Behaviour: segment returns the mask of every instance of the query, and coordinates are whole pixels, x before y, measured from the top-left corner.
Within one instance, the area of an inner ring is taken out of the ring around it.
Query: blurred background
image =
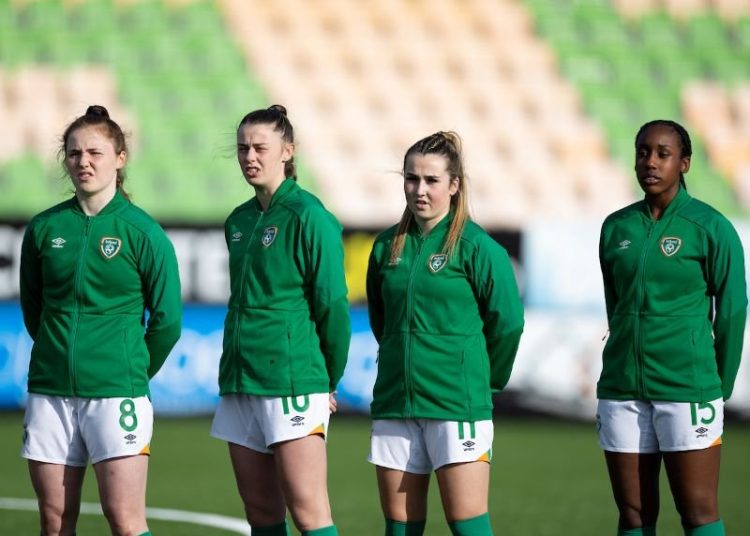
[[[347,370],[339,390],[341,406],[352,413],[367,414],[374,379],[376,346],[368,327],[363,291],[367,258],[374,235],[397,221],[404,207],[400,173],[404,151],[418,139],[439,130],[456,130],[464,140],[474,218],[510,251],[526,308],[527,325],[509,388],[496,402],[499,414],[539,414],[592,422],[606,322],[597,253],[598,232],[604,215],[641,197],[633,173],[633,138],[641,123],[658,118],[674,119],[688,127],[695,149],[687,182],[690,193],[727,214],[750,249],[750,0],[162,0],[0,0],[0,410],[23,408],[30,344],[19,313],[17,280],[24,223],[36,213],[72,195],[57,158],[61,131],[90,104],[102,104],[131,136],[127,188],[135,202],[157,218],[168,231],[178,253],[186,308],[182,338],[152,385],[154,405],[159,415],[210,415],[218,398],[217,380],[228,280],[222,223],[233,208],[252,196],[235,162],[235,128],[244,113],[276,103],[285,105],[296,132],[300,183],[320,197],[343,224],[354,333]],[[728,411],[734,422],[750,419],[750,361],[747,350]],[[589,488],[592,498],[608,494],[606,486]],[[561,445],[565,432],[539,441]],[[197,433],[207,435],[206,422],[200,421]],[[738,477],[749,478],[746,461]]]
[[[673,118],[688,127],[695,150],[687,182],[691,193],[729,215],[744,238],[750,237],[750,0],[321,0],[162,0],[0,0],[0,407],[22,406],[29,345],[18,312],[18,258],[24,224],[31,216],[72,194],[57,158],[61,131],[91,103],[103,104],[130,135],[129,190],[133,199],[165,225],[177,249],[187,308],[183,338],[153,386],[157,410],[164,413],[210,412],[216,401],[216,375],[228,281],[221,223],[233,208],[251,196],[234,160],[234,129],[244,113],[276,103],[284,104],[296,129],[300,182],[321,198],[344,225],[347,271],[355,330],[349,367],[340,391],[343,404],[366,413],[375,369],[375,348],[363,306],[366,263],[373,236],[398,220],[404,206],[400,173],[404,151],[416,140],[438,130],[455,130],[463,137],[474,218],[508,249],[514,261],[527,312],[527,327],[507,398],[515,406],[590,419],[606,325],[597,255],[598,232],[603,216],[641,196],[632,172],[634,134],[642,123],[655,118]],[[750,375],[746,358],[729,409],[750,416]]]

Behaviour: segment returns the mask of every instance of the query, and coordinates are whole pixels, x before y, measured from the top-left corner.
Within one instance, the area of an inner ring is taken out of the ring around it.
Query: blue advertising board
[[[218,400],[218,369],[222,348],[223,326],[226,308],[221,306],[185,305],[184,310],[182,335],[163,367],[150,384],[152,399],[157,415],[186,415],[212,413]],[[0,409],[22,408],[25,402],[28,365],[32,342],[25,330],[18,302],[0,302]],[[366,308],[356,307],[351,310],[353,332],[349,357],[344,377],[340,383],[337,396],[341,410],[368,412],[376,370],[377,345],[369,329]]]

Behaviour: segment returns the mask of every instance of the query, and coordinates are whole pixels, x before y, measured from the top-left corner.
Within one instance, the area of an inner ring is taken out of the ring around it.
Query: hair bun
[[[88,116],[96,116],[100,117],[109,118],[109,114],[107,110],[104,106],[98,105],[92,105],[87,108],[85,115]]]
[[[278,104],[274,104],[270,106],[269,105],[268,110],[272,110],[277,112],[286,117],[287,116],[287,112],[286,108],[282,105]]]

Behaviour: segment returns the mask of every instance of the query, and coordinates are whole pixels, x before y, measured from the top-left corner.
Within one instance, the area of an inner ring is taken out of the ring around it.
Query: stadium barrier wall
[[[597,255],[599,221],[546,222],[539,221],[528,226],[522,235],[515,233],[493,234],[508,249],[515,264],[526,307],[526,326],[515,367],[508,388],[514,403],[522,408],[590,420],[595,414],[595,386],[601,367],[601,354],[607,330]],[[158,414],[181,415],[211,413],[218,399],[218,366],[222,345],[222,334],[228,283],[223,232],[218,229],[167,229],[177,251],[186,302],[182,336],[163,368],[150,385],[155,408]],[[18,302],[18,263],[23,229],[21,225],[0,224],[0,409],[23,408],[31,342],[25,331]],[[340,407],[344,410],[367,413],[376,372],[377,345],[370,331],[365,306],[353,305],[351,311],[353,332],[349,360],[339,391]],[[353,302],[361,301],[367,260],[374,233],[352,232],[345,234],[347,276]],[[750,419],[750,333],[734,394],[726,408]],[[734,222],[744,243],[750,245],[750,222]]]
[[[573,418],[593,420],[595,413],[595,386],[601,368],[600,361],[606,324],[603,314],[529,310],[526,315],[526,327],[508,389],[518,408]],[[212,413],[218,400],[218,367],[222,346],[223,321],[226,309],[220,306],[194,305],[185,306],[182,336],[162,369],[151,382],[152,401],[157,414],[177,416]],[[31,341],[24,328],[18,302],[0,302],[0,409],[17,409],[24,407]],[[353,331],[349,359],[344,376],[338,388],[338,399],[342,411],[368,413],[376,371],[377,345],[369,329],[366,307],[356,306],[351,309]],[[750,417],[750,351],[747,346],[733,398],[727,403],[727,408],[746,418]]]

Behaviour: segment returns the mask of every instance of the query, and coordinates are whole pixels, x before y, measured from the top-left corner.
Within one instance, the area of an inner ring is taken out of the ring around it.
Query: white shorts
[[[602,400],[598,402],[597,417],[597,426],[600,446],[605,451],[629,453],[649,453],[698,450],[721,444],[724,418],[724,401],[720,398],[707,403]]]
[[[326,437],[330,417],[328,393],[314,393],[292,397],[272,397],[241,394],[229,394],[221,397],[212,423],[211,436],[228,442],[237,444],[262,453],[273,453],[271,446],[277,443],[316,434]]]
[[[426,419],[386,419],[372,421],[371,448],[368,461],[381,467],[419,474],[428,474],[447,464],[481,461],[490,462],[492,455],[491,451],[494,429],[492,420],[469,422]]]
[[[86,398],[53,396],[29,393],[24,420],[24,431],[21,457],[32,460],[49,463],[83,467],[87,464],[118,457],[150,454],[150,445],[153,429],[153,408],[148,397],[125,398],[121,397],[105,398]]]

